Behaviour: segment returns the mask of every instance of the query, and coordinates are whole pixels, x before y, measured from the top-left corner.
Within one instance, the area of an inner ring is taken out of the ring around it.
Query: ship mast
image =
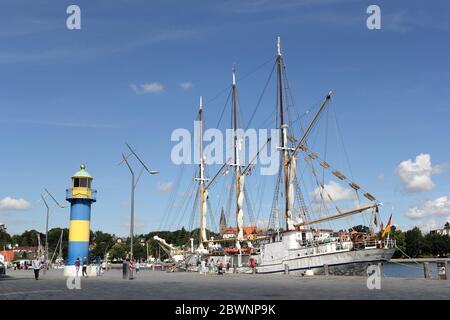
[[[206,228],[207,201],[208,192],[205,187],[205,183],[208,179],[205,178],[204,173],[204,166],[205,166],[203,154],[203,126],[204,122],[203,118],[203,114],[202,97],[200,97],[199,116],[200,125],[199,140],[199,158],[200,162],[199,167],[199,175],[196,179],[199,183],[200,212],[200,224],[199,228],[200,232],[199,237],[199,245],[198,250],[203,252],[204,248],[203,243],[207,241]]]
[[[244,179],[245,175],[242,174],[241,169],[239,157],[240,149],[240,142],[237,135],[238,123],[237,119],[238,107],[237,101],[236,78],[235,70],[233,67],[232,80],[232,92],[233,114],[234,141],[234,158],[235,174],[236,182],[235,180],[236,190],[236,219],[237,227],[236,244],[236,248],[241,249],[240,242],[244,240],[243,233],[243,213],[244,191]]]
[[[282,159],[284,175],[285,210],[286,230],[295,230],[295,227],[292,218],[294,199],[294,189],[293,180],[296,170],[296,163],[295,154],[290,155],[289,151],[293,151],[288,147],[287,140],[287,133],[288,125],[285,121],[284,115],[283,94],[283,60],[281,52],[281,47],[280,38],[278,35],[277,40],[277,77],[278,95],[280,111],[281,147],[278,148],[282,154]]]
[[[299,140],[295,141],[293,147],[288,147],[288,124],[285,120],[283,94],[283,68],[284,66],[281,51],[280,37],[278,35],[277,40],[277,92],[280,116],[280,125],[281,133],[280,142],[281,146],[277,148],[282,154],[281,162],[284,178],[285,214],[285,219],[286,223],[285,227],[287,231],[296,230],[296,228],[302,229],[308,225],[341,218],[363,212],[367,210],[375,208],[377,211],[380,204],[377,202],[373,204],[342,212],[336,207],[338,213],[333,215],[303,222],[300,216],[295,224],[293,220],[294,192],[294,185],[296,173],[296,155],[299,150],[307,151],[306,140],[311,133],[313,128],[318,121],[319,117],[331,99],[332,92],[330,90],[322,102],[318,110]],[[371,194],[365,192],[364,196],[371,201],[377,201]],[[332,173],[342,180],[347,178],[337,171]],[[349,186],[356,190],[360,187],[350,181]],[[330,165],[323,161],[321,165],[325,167]]]

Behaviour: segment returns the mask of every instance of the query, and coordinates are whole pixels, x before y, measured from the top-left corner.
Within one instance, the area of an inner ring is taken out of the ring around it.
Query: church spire
[[[227,227],[226,219],[223,208],[222,206],[221,213],[219,227],[219,232],[221,237],[222,237]]]

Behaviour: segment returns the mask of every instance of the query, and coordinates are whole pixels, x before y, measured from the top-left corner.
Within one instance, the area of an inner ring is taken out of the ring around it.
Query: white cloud
[[[1,200],[0,201],[0,210],[12,210],[21,211],[30,209],[32,207],[31,203],[26,200],[21,198],[17,199],[9,197],[6,197]]]
[[[426,217],[435,216],[450,216],[450,201],[447,196],[443,196],[433,200],[426,201],[422,206],[409,208],[406,214],[406,216],[412,219],[418,219]]]
[[[153,83],[146,83],[138,85],[134,84],[130,84],[130,88],[137,94],[159,93],[163,92],[165,89],[163,85],[159,83],[155,82],[151,82]]]
[[[430,154],[422,154],[417,155],[414,162],[410,159],[402,162],[397,166],[397,172],[404,185],[404,188],[409,192],[417,192],[426,191],[430,190],[434,188],[434,184],[431,178],[432,175],[442,173],[448,166],[448,164],[442,164],[432,167]]]
[[[323,200],[329,202],[329,200],[328,193],[333,200],[333,201],[337,201],[352,200],[356,199],[356,195],[354,191],[350,188],[346,188],[339,184],[334,181],[330,181],[328,184],[324,184],[324,189],[322,193],[323,197]],[[317,187],[312,193],[313,201],[317,203],[322,201],[320,194],[321,188]]]
[[[171,191],[173,187],[173,182],[160,182],[159,184],[158,182],[157,190],[158,192],[162,192],[166,193]]]
[[[432,168],[432,174],[438,174],[442,173],[445,169],[449,168],[450,165],[448,163],[444,163],[442,164],[436,165],[436,166]]]
[[[183,82],[181,83],[180,84],[180,88],[185,89],[183,90],[187,90],[193,88],[194,84],[193,86],[193,83],[189,82]]]

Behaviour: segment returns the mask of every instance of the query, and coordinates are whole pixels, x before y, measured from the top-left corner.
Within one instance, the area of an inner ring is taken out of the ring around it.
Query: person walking
[[[207,259],[201,261],[200,271],[200,274],[202,274],[206,275],[206,262],[205,260]]]
[[[32,262],[32,266],[34,271],[35,279],[36,280],[40,279],[39,278],[39,272],[42,267],[42,264],[40,260],[36,257]]]
[[[75,262],[76,277],[79,277],[79,273],[80,265],[81,265],[80,258],[78,257]]]
[[[140,270],[140,262],[138,258],[136,261],[135,270],[136,268],[136,272],[137,274]]]
[[[214,260],[212,257],[211,259],[208,266],[209,268],[209,273],[213,273],[214,265]]]
[[[82,276],[84,277],[87,276],[85,277],[89,276],[87,274],[87,268],[88,262],[87,257],[84,257],[83,259],[82,272]]]

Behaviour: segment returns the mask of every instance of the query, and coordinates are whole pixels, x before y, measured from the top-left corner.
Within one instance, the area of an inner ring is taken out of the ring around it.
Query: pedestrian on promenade
[[[36,257],[32,262],[32,266],[34,271],[35,279],[36,280],[40,279],[39,278],[39,272],[42,267],[42,264],[40,260]]]
[[[200,271],[200,274],[202,274],[206,275],[206,260],[207,259],[201,261]]]
[[[212,257],[211,259],[208,266],[209,268],[209,273],[212,273],[214,268],[214,260]]]
[[[230,260],[229,259],[226,265],[226,271],[228,272],[231,266]]]
[[[140,260],[138,259],[137,258],[135,266],[136,272],[137,274],[140,270]]]
[[[80,257],[77,257],[77,258],[75,262],[76,273],[76,277],[79,277],[79,271],[81,263],[80,261]]]
[[[218,266],[218,275],[223,275],[223,264],[221,260]]]
[[[84,277],[86,276],[87,278],[87,268],[88,262],[87,257],[84,257],[83,259],[82,272],[82,276]]]

